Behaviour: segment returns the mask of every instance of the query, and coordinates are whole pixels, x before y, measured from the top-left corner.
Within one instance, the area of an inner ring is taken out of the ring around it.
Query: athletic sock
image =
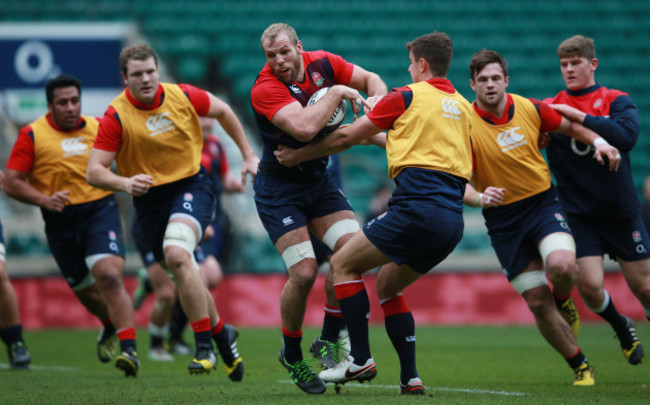
[[[302,335],[302,330],[295,332],[289,331],[283,325],[282,330],[284,346],[284,353],[285,361],[290,364],[293,364],[303,359],[302,351],[301,347]]]
[[[14,344],[18,342],[23,342],[23,335],[22,337],[23,329],[22,324],[16,324],[2,329],[0,334],[4,343],[9,347]]]
[[[337,299],[339,302],[345,323],[347,325],[350,337],[351,347],[350,355],[355,359],[355,364],[362,365],[371,357],[369,344],[368,331],[368,321],[370,308],[368,296],[362,279],[360,278],[352,281],[340,283],[334,285]]]
[[[120,349],[122,352],[129,351],[136,351],[136,330],[133,326],[129,328],[124,328],[117,330],[117,334],[120,344]]]
[[[227,345],[229,337],[228,331],[224,327],[224,323],[220,317],[218,317],[217,322],[216,321],[211,330],[212,339],[216,342],[221,345]]]
[[[623,328],[627,327],[627,322],[626,318],[617,311],[611,298],[608,292],[605,289],[605,297],[601,307],[596,309],[591,309],[593,311],[604,319],[612,326],[614,330],[619,330]]]
[[[343,323],[343,317],[340,308],[335,307],[325,304],[324,309],[324,313],[323,326],[320,337],[320,340],[326,340],[335,343],[337,343],[340,330]]]
[[[386,331],[399,357],[401,373],[400,374],[400,380],[402,384],[406,385],[411,378],[418,377],[416,366],[415,349],[415,325],[413,316],[407,303],[404,297],[401,295],[399,296],[381,300],[381,304],[384,314]]]
[[[164,340],[164,336],[168,328],[168,324],[161,327],[157,326],[150,322],[148,325],[148,329],[150,334],[151,342],[151,347],[162,347]]]
[[[580,348],[578,348],[577,352],[573,355],[565,359],[569,366],[573,369],[579,368],[578,367],[583,364],[587,362],[587,359],[582,352]]]
[[[211,335],[210,318],[206,316],[206,317],[191,323],[192,328],[194,333],[195,342],[197,349],[200,345],[204,346],[207,345],[212,347]]]

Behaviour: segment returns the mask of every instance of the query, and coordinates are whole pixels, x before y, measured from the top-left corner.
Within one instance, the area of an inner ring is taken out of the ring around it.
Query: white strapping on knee
[[[311,258],[315,259],[315,253],[312,245],[310,241],[306,241],[290,246],[282,253],[282,257],[288,269],[299,262],[307,258]]]
[[[176,212],[178,213],[174,213],[169,217],[169,221],[172,221],[174,219],[181,218],[189,221],[193,223],[198,233],[198,241],[202,240],[203,236],[203,233],[201,225],[199,221],[194,217],[185,213]]]
[[[107,253],[103,253],[99,254],[92,255],[85,257],[85,263],[89,270],[93,271],[92,270],[95,264],[101,260],[112,255]]]
[[[517,292],[521,295],[525,292],[534,288],[548,284],[545,271],[541,270],[535,270],[522,273],[516,277],[512,281],[511,279],[511,284]]]
[[[323,243],[327,246],[333,251],[335,247],[338,240],[343,236],[350,233],[356,233],[360,228],[359,224],[356,220],[352,219],[344,219],[335,223],[328,229],[323,237]]]
[[[168,246],[177,246],[188,252],[193,258],[193,253],[197,245],[197,239],[194,230],[187,224],[180,222],[170,222],[167,226],[164,236],[163,247],[164,248]]]
[[[570,234],[563,232],[558,232],[549,235],[545,238],[542,241],[539,248],[539,252],[542,258],[545,266],[548,255],[554,251],[559,250],[564,250],[573,252],[575,255],[576,249],[574,238]]]
[[[71,289],[74,291],[80,291],[85,289],[95,284],[95,280],[91,272],[89,271],[85,278],[76,286]]]
[[[607,307],[609,304],[611,299],[609,294],[607,290],[604,290],[604,298],[602,303],[600,307],[596,308],[592,308],[587,305],[588,308],[594,312],[598,314],[603,312]]]
[[[0,261],[5,262],[6,262],[6,249],[4,244],[2,243],[0,243]]]

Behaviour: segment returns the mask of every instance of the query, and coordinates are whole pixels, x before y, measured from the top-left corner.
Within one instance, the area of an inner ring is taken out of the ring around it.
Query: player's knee
[[[346,237],[348,238],[359,230],[360,228],[358,221],[354,219],[344,219],[336,222],[328,229],[323,237],[323,243],[331,249],[329,250],[335,251],[338,243],[342,238]]]
[[[181,222],[170,222],[165,231],[163,243],[163,249],[167,265],[172,269],[185,265],[187,260],[193,260],[193,253],[197,245],[197,238],[194,229],[188,224]]]
[[[552,279],[559,279],[567,281],[575,280],[577,276],[577,268],[575,259],[575,255],[573,252],[566,250],[555,250],[548,255],[546,261],[546,267]]]
[[[315,262],[315,253],[312,245],[310,241],[304,241],[288,247],[283,251],[281,255],[285,264],[287,268],[293,270],[294,267],[298,268],[298,267],[302,268],[304,265],[303,261],[307,259],[311,259]],[[299,264],[302,266],[295,266]],[[312,267],[310,264],[308,267]]]

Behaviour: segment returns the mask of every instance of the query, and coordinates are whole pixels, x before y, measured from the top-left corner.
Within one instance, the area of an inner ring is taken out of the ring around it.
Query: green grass
[[[138,331],[142,370],[136,379],[126,378],[111,364],[100,364],[95,355],[96,331],[58,330],[26,332],[26,338],[33,360],[32,370],[28,371],[7,370],[6,357],[0,357],[0,403],[15,404],[317,404],[327,403],[348,404],[405,404],[431,402],[450,404],[525,404],[648,403],[649,396],[647,363],[632,367],[625,361],[609,326],[601,324],[584,325],[578,342],[596,370],[596,387],[578,388],[571,385],[573,374],[561,357],[548,346],[534,327],[502,327],[488,326],[466,327],[420,327],[417,331],[417,352],[419,373],[427,388],[427,397],[398,397],[399,372],[397,358],[382,326],[371,328],[372,352],[378,367],[378,376],[369,384],[348,383],[337,395],[331,385],[322,396],[307,396],[290,382],[286,372],[276,360],[281,343],[279,329],[242,329],[240,334],[239,347],[245,361],[246,371],[243,383],[232,383],[221,367],[207,376],[190,376],[187,371],[188,357],[177,356],[173,363],[154,363],[145,358],[149,340],[145,330]],[[650,325],[643,323],[636,328],[641,338],[650,338]],[[303,343],[305,352],[316,334],[314,329],[307,329]]]

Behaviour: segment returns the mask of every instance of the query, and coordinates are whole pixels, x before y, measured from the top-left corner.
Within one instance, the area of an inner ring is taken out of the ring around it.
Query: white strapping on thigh
[[[545,271],[541,270],[536,270],[534,271],[525,272],[520,274],[512,280],[511,279],[511,284],[521,296],[524,292],[543,285],[548,285]]]
[[[294,245],[290,246],[282,253],[282,257],[288,269],[297,263],[307,258],[315,258],[315,253],[312,245],[310,241],[305,241]]]
[[[540,245],[539,250],[541,256],[545,265],[546,265],[546,260],[549,254],[556,250],[565,250],[570,251],[574,253],[576,252],[576,247],[574,239],[571,234],[563,232],[558,232],[549,235],[543,239]]]
[[[359,224],[356,220],[352,219],[343,219],[335,223],[328,229],[323,237],[323,243],[328,246],[333,252],[335,247],[338,240],[343,236],[350,233],[356,233],[360,228]]]

